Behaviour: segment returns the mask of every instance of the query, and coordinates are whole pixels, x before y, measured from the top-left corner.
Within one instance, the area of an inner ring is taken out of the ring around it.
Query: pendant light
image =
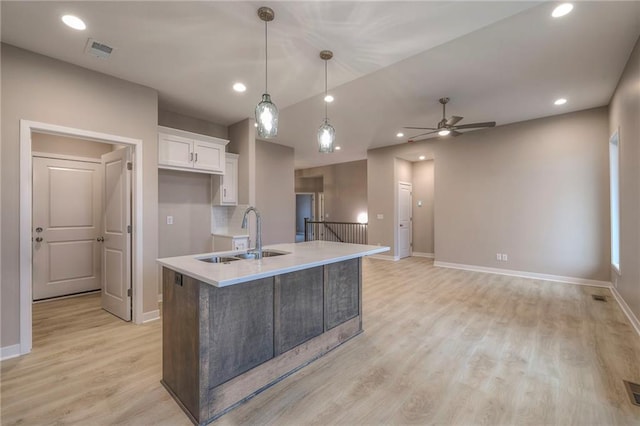
[[[260,103],[258,103],[255,109],[255,119],[256,119],[258,135],[264,138],[271,138],[277,136],[278,112],[276,105],[271,102],[271,98],[268,92],[267,87],[268,76],[267,67],[268,50],[267,47],[267,23],[273,20],[275,16],[274,11],[268,7],[260,7],[258,10],[258,15],[261,20],[265,22],[265,90]]]
[[[327,114],[327,63],[333,57],[333,53],[327,49],[320,52],[320,58],[325,61],[325,116],[324,121],[318,130],[317,135],[319,148],[319,152],[324,153],[330,153],[334,151],[335,135],[335,128],[329,124]]]

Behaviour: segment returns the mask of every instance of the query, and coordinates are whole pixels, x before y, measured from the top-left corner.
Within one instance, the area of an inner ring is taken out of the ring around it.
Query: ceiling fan
[[[443,112],[443,116],[442,120],[438,122],[436,128],[426,127],[404,127],[405,129],[428,130],[430,131],[416,135],[410,138],[407,142],[414,142],[418,138],[432,134],[437,133],[441,136],[458,136],[462,133],[457,130],[481,128],[495,127],[495,121],[489,122],[482,122],[458,125],[457,124],[465,117],[457,116],[452,116],[447,120],[445,110],[447,103],[451,100],[447,97],[438,99],[442,106]]]

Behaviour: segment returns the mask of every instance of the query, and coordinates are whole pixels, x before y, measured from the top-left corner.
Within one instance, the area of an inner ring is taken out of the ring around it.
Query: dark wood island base
[[[362,332],[362,286],[361,257],[223,287],[217,287],[163,267],[163,378],[161,382],[195,424],[206,424]]]

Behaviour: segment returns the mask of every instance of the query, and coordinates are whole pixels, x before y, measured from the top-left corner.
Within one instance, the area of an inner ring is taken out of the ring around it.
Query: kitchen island
[[[388,251],[386,247],[314,241],[301,243],[273,245],[265,248],[266,258],[238,260],[235,252],[215,253],[159,259],[163,269],[163,384],[195,424],[206,424],[266,388],[362,332],[362,256]]]

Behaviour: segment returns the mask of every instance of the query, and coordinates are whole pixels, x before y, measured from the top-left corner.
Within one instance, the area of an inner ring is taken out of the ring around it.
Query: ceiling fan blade
[[[455,126],[453,126],[453,130],[464,129],[476,128],[480,128],[495,127],[496,123],[497,122],[481,122],[477,123],[474,123],[466,124]]]
[[[453,126],[465,117],[456,116],[452,116],[447,120],[446,125],[451,126]]]
[[[459,132],[455,130],[451,130],[450,134],[449,135],[453,137],[454,137],[464,134],[461,132]]]
[[[414,136],[409,138],[410,140],[415,141],[415,137],[416,138],[423,136],[429,135],[437,132],[437,130],[433,131],[432,131],[420,134]]]
[[[409,129],[426,130],[437,130],[436,128],[422,127],[406,127],[405,125],[404,129]]]

